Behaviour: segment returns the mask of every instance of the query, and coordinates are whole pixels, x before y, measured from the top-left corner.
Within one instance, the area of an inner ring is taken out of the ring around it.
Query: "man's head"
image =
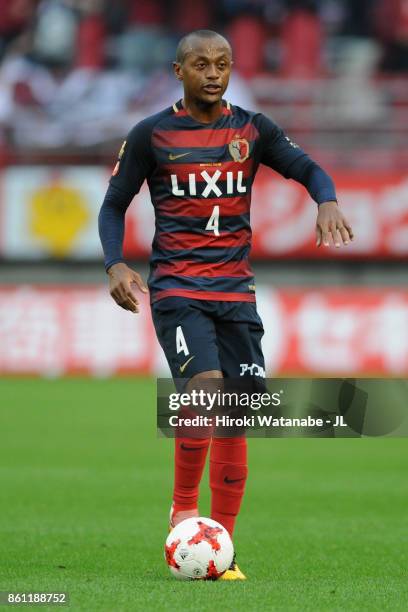
[[[185,96],[200,103],[211,105],[220,101],[227,87],[232,67],[232,54],[231,47],[227,40],[218,33],[208,30],[198,30],[184,36],[177,45],[176,60],[173,64],[176,76],[183,84]]]

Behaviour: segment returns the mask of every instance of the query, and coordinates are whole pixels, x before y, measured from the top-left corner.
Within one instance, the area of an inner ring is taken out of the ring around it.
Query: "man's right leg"
[[[203,379],[222,377],[218,356],[214,321],[202,311],[197,301],[183,298],[173,297],[161,300],[152,306],[152,315],[158,339],[164,351],[177,386],[181,378],[187,381],[182,390],[190,393],[194,389],[199,390],[205,381]],[[175,467],[173,504],[170,515],[171,527],[181,521],[192,516],[198,516],[198,504],[199,486],[204,468],[209,445],[211,432],[194,432],[194,437],[180,431],[175,439]]]
[[[206,460],[207,453],[211,439],[209,430],[208,436],[199,438],[175,437],[175,475],[174,482],[173,503],[170,520],[173,527],[183,520],[195,516],[199,516],[198,507],[199,487]],[[185,392],[190,393],[194,390],[200,391],[204,386],[208,389],[208,379],[212,380],[222,378],[222,373],[217,369],[196,374],[189,380],[185,388]]]

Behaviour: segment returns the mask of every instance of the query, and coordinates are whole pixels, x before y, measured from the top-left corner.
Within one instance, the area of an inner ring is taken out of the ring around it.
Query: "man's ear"
[[[173,70],[175,75],[178,80],[182,81],[183,79],[181,64],[177,62],[173,62]]]

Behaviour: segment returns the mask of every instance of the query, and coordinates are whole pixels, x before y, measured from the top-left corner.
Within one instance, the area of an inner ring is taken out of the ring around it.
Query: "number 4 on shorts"
[[[176,350],[178,355],[181,352],[183,352],[185,356],[189,356],[189,351],[186,342],[181,326],[176,327]]]

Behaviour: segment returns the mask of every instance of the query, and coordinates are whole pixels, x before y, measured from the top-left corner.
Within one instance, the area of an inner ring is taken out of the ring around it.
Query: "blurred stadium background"
[[[0,374],[31,374],[49,377],[76,373],[103,376],[125,373],[152,375],[169,372],[154,335],[147,301],[139,317],[120,310],[109,297],[97,230],[97,216],[120,145],[132,124],[181,98],[181,91],[171,72],[171,61],[180,36],[197,28],[213,28],[227,35],[234,49],[235,74],[226,96],[231,102],[265,112],[335,177],[340,204],[354,227],[357,240],[350,248],[317,250],[314,245],[315,205],[302,188],[265,169],[258,173],[252,207],[254,268],[257,274],[259,308],[265,324],[264,346],[269,374],[406,376],[408,372],[408,280],[406,267],[408,252],[408,0],[197,0],[193,2],[154,0],[0,0]],[[125,249],[128,261],[147,278],[147,261],[155,223],[146,185],[128,210]]]
[[[258,302],[265,326],[264,347],[269,375],[408,377],[408,85],[408,0],[52,0],[0,0],[0,424],[1,590],[69,591],[74,610],[175,610],[215,610],[407,610],[406,514],[407,482],[406,440],[395,440],[249,440],[251,473],[236,536],[241,562],[251,579],[242,589],[228,584],[199,584],[197,597],[187,598],[185,586],[170,580],[162,556],[171,492],[172,440],[155,439],[155,375],[169,373],[154,332],[147,300],[138,317],[117,307],[109,296],[97,230],[97,216],[120,145],[132,124],[182,97],[170,67],[178,39],[189,30],[208,27],[226,33],[235,51],[235,75],[226,96],[231,102],[265,112],[334,176],[342,208],[354,226],[356,242],[344,250],[314,248],[315,205],[302,188],[267,169],[259,171],[253,197],[253,265],[257,274]],[[153,209],[145,186],[127,213],[126,254],[129,262],[146,278],[149,250],[154,228]],[[209,488],[203,486],[199,509],[206,515],[209,507]],[[127,381],[114,375],[132,373]]]

